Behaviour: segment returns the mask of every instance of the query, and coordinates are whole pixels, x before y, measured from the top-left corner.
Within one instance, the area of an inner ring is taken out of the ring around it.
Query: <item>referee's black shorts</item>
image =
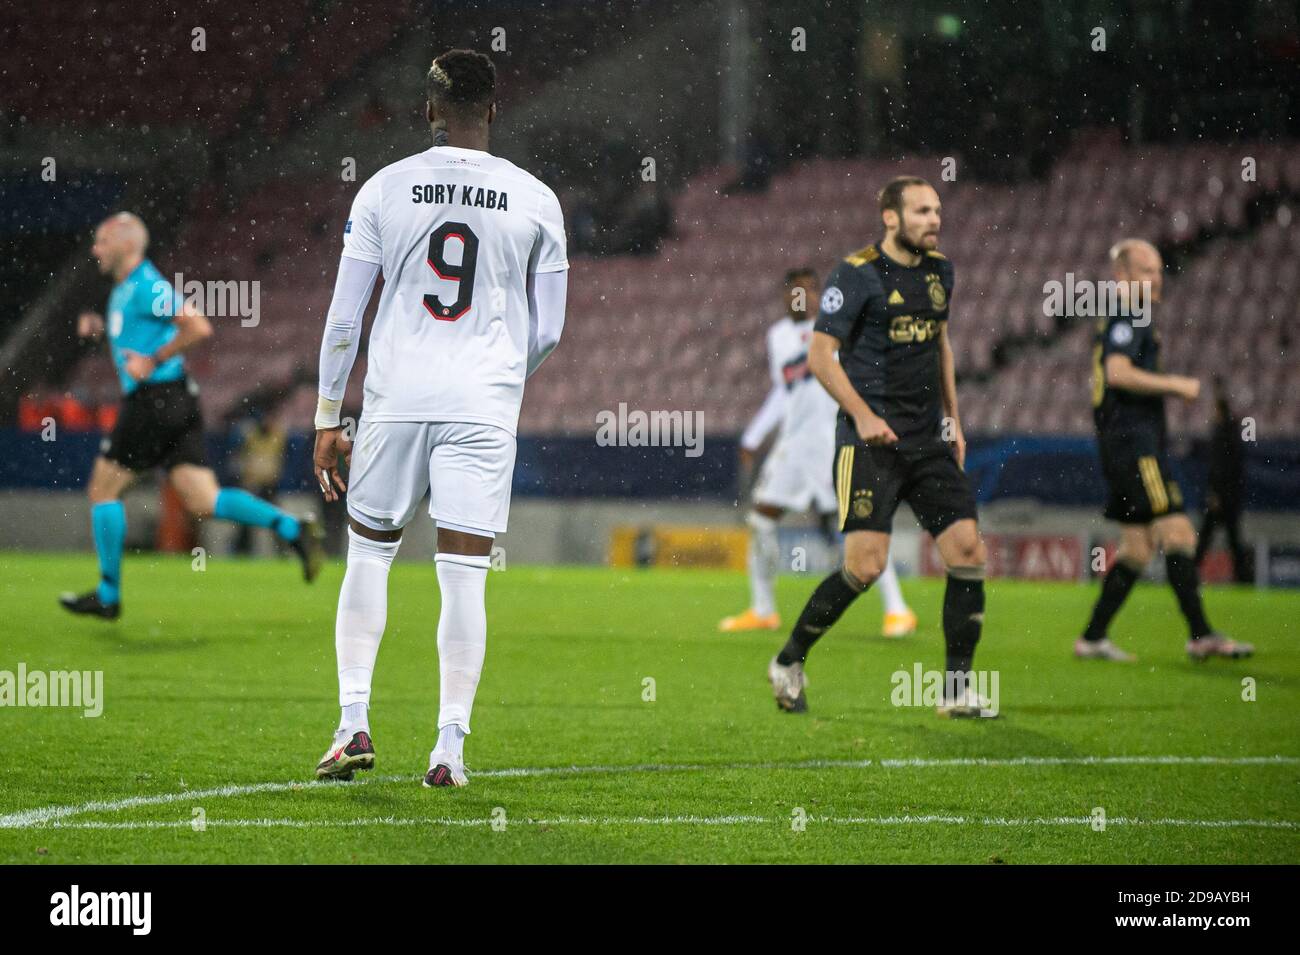
[[[123,399],[115,427],[100,448],[103,456],[132,471],[143,471],[159,466],[169,469],[180,464],[205,465],[203,429],[196,385],[187,378],[171,382],[140,385]]]
[[[866,445],[850,431],[851,425],[841,422],[833,474],[839,511],[839,529],[845,533],[862,530],[890,533],[894,515],[900,503],[907,501],[922,528],[936,537],[952,524],[963,519],[977,519],[976,503],[968,478],[958,465],[950,447],[937,438],[919,447],[900,448]]]
[[[1103,473],[1109,491],[1104,513],[1105,518],[1125,524],[1148,524],[1159,518],[1184,511],[1184,502],[1178,483],[1174,480],[1168,465],[1163,442],[1158,435],[1139,433],[1100,435],[1098,441]]]

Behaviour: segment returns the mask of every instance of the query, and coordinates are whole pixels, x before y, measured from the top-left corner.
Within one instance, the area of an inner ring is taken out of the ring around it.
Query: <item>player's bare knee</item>
[[[1196,543],[1194,535],[1178,535],[1167,540],[1162,549],[1166,555],[1175,555],[1192,556],[1196,548]]]
[[[944,540],[941,549],[941,554],[948,568],[961,567],[982,567],[986,561],[986,549],[981,536],[976,528],[972,526],[968,528],[955,528],[951,536]]]
[[[349,514],[349,526],[352,532],[363,539],[384,543],[400,542],[404,528],[398,528],[387,530],[378,530],[361,523]]]
[[[1166,554],[1180,554],[1189,555],[1194,553],[1196,545],[1195,532],[1189,520],[1171,522],[1160,529],[1159,538],[1161,550]]]
[[[1150,562],[1153,552],[1152,547],[1145,542],[1129,541],[1121,541],[1115,555],[1116,561],[1138,571],[1142,570]]]
[[[871,551],[865,551],[851,554],[846,553],[843,565],[843,571],[864,588],[874,583],[884,571],[886,559]]]

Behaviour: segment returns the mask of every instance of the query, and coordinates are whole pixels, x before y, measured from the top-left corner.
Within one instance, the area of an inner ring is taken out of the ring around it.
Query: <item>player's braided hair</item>
[[[495,91],[495,68],[490,58],[484,54],[468,49],[452,49],[434,59],[427,77],[427,94],[430,101],[440,113],[450,113],[460,118],[470,118],[485,109],[493,102]]]

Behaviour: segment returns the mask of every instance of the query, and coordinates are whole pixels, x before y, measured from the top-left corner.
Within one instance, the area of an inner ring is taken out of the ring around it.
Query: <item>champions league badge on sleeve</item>
[[[844,300],[842,291],[835,286],[829,286],[825,290],[821,299],[820,307],[823,312],[827,314],[833,314],[839,310],[843,305]]]

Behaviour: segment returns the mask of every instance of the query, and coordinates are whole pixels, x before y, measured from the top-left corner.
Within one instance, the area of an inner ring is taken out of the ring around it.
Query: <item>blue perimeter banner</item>
[[[740,479],[736,438],[705,439],[700,456],[688,457],[683,448],[599,446],[591,436],[521,436],[519,440],[513,493],[521,497],[584,498],[620,498],[735,501]],[[1086,437],[1001,436],[972,439],[968,445],[967,468],[980,503],[1006,499],[1028,499],[1055,506],[1102,506],[1104,489],[1094,440]],[[0,428],[0,489],[78,490],[83,488],[101,441],[100,434],[65,432],[47,443],[38,435]],[[1245,506],[1257,510],[1300,510],[1300,441],[1263,441],[1246,448],[1247,489]],[[312,433],[290,436],[280,491],[313,490],[310,468]],[[1204,496],[1206,464],[1190,455],[1170,459],[1190,511],[1200,509]],[[234,483],[227,466],[234,462],[235,438],[210,432],[207,443],[208,457],[225,483]]]

